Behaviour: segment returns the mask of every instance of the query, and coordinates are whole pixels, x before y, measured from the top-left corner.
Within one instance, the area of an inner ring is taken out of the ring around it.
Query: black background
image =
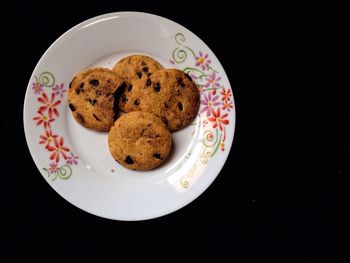
[[[348,85],[336,84],[338,38],[336,14],[328,8],[297,6],[234,6],[216,1],[210,3],[180,2],[154,3],[150,2],[116,1],[93,3],[83,2],[79,5],[60,1],[37,3],[26,1],[22,3],[13,2],[3,8],[2,27],[2,50],[6,75],[2,75],[1,132],[2,138],[0,180],[1,214],[0,261],[7,253],[22,260],[39,259],[118,260],[125,259],[185,261],[204,259],[209,261],[266,262],[276,260],[280,262],[345,262],[349,248],[348,226],[349,222],[349,187],[346,182],[348,171],[349,144],[345,137],[345,104],[347,100],[343,92]],[[206,192],[185,208],[164,217],[140,222],[122,222],[103,219],[84,212],[65,201],[49,187],[38,171],[27,149],[22,122],[24,95],[32,70],[49,45],[69,28],[93,16],[116,11],[142,11],[161,15],[182,24],[201,38],[213,51],[221,62],[230,80],[236,103],[237,118],[235,138],[229,157],[219,176]]]

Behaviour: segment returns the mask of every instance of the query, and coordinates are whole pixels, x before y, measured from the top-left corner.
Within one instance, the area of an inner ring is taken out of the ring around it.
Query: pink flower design
[[[210,74],[209,74],[208,78],[205,78],[207,81],[205,85],[205,87],[213,86],[211,87],[216,88],[220,86],[219,82],[218,82],[221,78],[222,77],[217,77],[215,72],[214,72]]]
[[[226,102],[231,100],[232,92],[231,94],[231,89],[227,89],[227,90],[224,88],[223,87],[220,93],[222,96],[222,101]]]
[[[64,88],[64,84],[63,83],[60,85],[56,85],[53,89],[53,90],[55,94],[56,95],[60,95],[61,99],[63,98],[64,92],[68,91]]]
[[[57,165],[58,167],[58,163],[56,162],[51,162],[50,165],[49,169],[51,174],[56,172],[58,168]]]
[[[200,113],[207,112],[207,117],[209,117],[211,112],[211,109],[215,106],[221,105],[219,104],[221,103],[217,101],[219,97],[219,96],[212,97],[211,93],[208,94],[208,96],[204,93],[203,92],[204,99],[201,100],[201,104],[204,105],[203,109],[201,109]]]
[[[32,88],[33,89],[35,94],[37,95],[41,93],[43,90],[43,85],[39,82],[34,82]]]
[[[203,54],[203,52],[199,51],[198,55],[194,57],[196,61],[195,66],[200,67],[201,67],[202,70],[206,70],[209,66],[209,65],[211,62],[210,58],[209,60],[208,58],[208,54]]]
[[[228,115],[227,113],[226,113],[221,116],[221,113],[220,108],[217,108],[217,109],[216,113],[214,109],[211,109],[213,117],[207,119],[211,122],[213,122],[213,128],[216,128],[218,125],[221,132],[223,129],[223,125],[225,125],[229,124],[229,120],[225,119]]]
[[[60,153],[64,159],[67,159],[66,153],[64,152],[69,152],[70,150],[70,149],[64,146],[64,141],[63,137],[60,137],[60,139],[54,138],[54,146],[49,145],[47,148],[50,152],[54,152],[50,155],[50,160],[55,160],[58,164],[60,157]]]
[[[204,120],[203,122],[202,120],[203,127],[207,127],[205,126],[208,125],[208,120]]]
[[[223,104],[222,110],[223,108],[223,110],[227,110],[229,113],[230,111],[233,107],[233,103],[230,101],[224,101]]]
[[[79,157],[75,155],[71,152],[70,155],[67,156],[67,164],[73,165],[74,164],[76,165],[77,164],[77,160]]]
[[[45,116],[44,113],[40,111],[38,111],[39,116],[34,117],[34,118],[32,119],[37,121],[36,125],[38,126],[42,124],[43,124],[44,129],[50,128],[50,123],[54,121],[54,119],[53,118],[49,118],[46,114]]]
[[[41,141],[39,141],[39,144],[45,144],[46,142],[45,148],[47,149],[50,145],[53,140],[59,136],[57,135],[53,134],[51,129],[47,129],[49,130],[45,130],[45,134],[44,135],[40,135]]]
[[[48,110],[48,114],[50,119],[52,119],[53,113],[57,118],[59,115],[59,113],[57,109],[56,108],[61,102],[60,100],[56,101],[55,100],[55,93],[52,93],[51,95],[51,99],[49,100],[46,94],[46,93],[43,92],[41,97],[38,98],[38,101],[44,105],[39,108],[39,112],[42,112]]]

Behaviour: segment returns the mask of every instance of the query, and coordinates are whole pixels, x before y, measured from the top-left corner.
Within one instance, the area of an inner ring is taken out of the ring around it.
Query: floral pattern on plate
[[[201,50],[195,51],[185,44],[186,41],[184,33],[177,33],[174,37],[177,47],[172,51],[170,63],[178,66],[194,80],[198,87],[201,97],[201,103],[199,112],[201,123],[193,123],[193,125],[202,125],[204,131],[202,140],[203,148],[199,160],[202,164],[206,164],[211,156],[212,157],[217,153],[219,148],[223,152],[225,151],[226,129],[232,118],[234,107],[232,91],[230,87],[225,87],[221,82],[220,72],[213,68],[211,64],[212,62],[209,52],[205,52]],[[197,167],[195,163],[188,173],[182,178],[181,183],[184,188],[189,188],[189,183],[187,178],[192,176]],[[191,152],[187,154],[190,156]]]
[[[56,84],[54,75],[48,71],[42,73],[38,76],[34,76],[35,80],[32,84],[32,89],[37,98],[37,111],[33,119],[36,125],[42,128],[42,132],[38,136],[38,143],[43,146],[43,150],[47,152],[49,162],[48,166],[43,168],[49,178],[53,181],[59,178],[64,180],[70,178],[72,174],[72,166],[78,164],[79,157],[73,153],[67,145],[65,145],[63,137],[56,133],[55,121],[60,117],[59,108],[62,104],[62,100],[67,90],[63,83],[59,84]]]

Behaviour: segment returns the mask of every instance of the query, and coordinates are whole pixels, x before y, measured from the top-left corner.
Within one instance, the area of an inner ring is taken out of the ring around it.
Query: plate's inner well
[[[87,168],[95,170],[99,174],[113,180],[129,180],[134,181],[147,179],[153,181],[162,180],[180,168],[186,160],[186,156],[199,138],[198,127],[198,117],[194,120],[192,124],[185,128],[172,133],[173,141],[173,146],[170,154],[167,160],[161,166],[149,171],[135,171],[124,168],[114,160],[109,151],[107,133],[103,132],[94,131],[83,127],[76,122],[72,116],[70,111],[66,110],[68,133],[75,149],[79,149],[80,161],[84,162]],[[174,68],[176,67],[163,58],[154,54],[150,54],[140,51],[126,51],[116,53],[105,57],[96,61],[87,67],[103,67],[111,69],[117,61],[124,57],[129,55],[140,54],[148,55],[161,63],[164,68]],[[99,155],[96,154],[96,149],[99,149]]]

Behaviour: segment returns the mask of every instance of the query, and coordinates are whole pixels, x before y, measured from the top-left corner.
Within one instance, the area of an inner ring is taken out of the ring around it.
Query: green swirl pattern
[[[195,57],[195,53],[192,49],[185,45],[182,44],[186,41],[184,34],[180,33],[177,33],[175,36],[175,42],[181,47],[177,47],[172,53],[172,56],[173,60],[177,63],[181,63],[185,61],[187,58],[187,52],[191,52],[193,56],[194,57]]]
[[[39,76],[39,79],[40,83],[44,85],[44,86],[49,88],[54,86],[55,84],[55,78],[53,74],[47,71],[46,72],[42,72]]]
[[[72,168],[67,164],[65,164],[60,167],[58,167],[55,173],[50,173],[48,169],[47,168],[43,168],[43,169],[47,175],[47,177],[53,181],[57,179],[57,177],[62,178],[60,179],[66,180],[70,178],[72,174]]]
[[[188,181],[184,179],[184,176],[181,180],[181,184],[184,188],[188,188],[189,186],[189,182]]]
[[[187,54],[185,50],[180,48],[177,48],[173,51],[172,56],[173,58],[176,63],[180,63],[184,62],[187,58]]]
[[[177,33],[175,36],[175,41],[178,45],[182,45],[185,41],[186,40],[184,34],[180,33]]]
[[[71,167],[67,164],[65,164],[58,168],[56,173],[58,177],[59,177],[64,180],[65,180],[71,177],[72,173],[72,171]]]
[[[210,130],[206,130],[203,135],[203,144],[207,147],[213,147],[218,141],[218,133],[217,129],[215,134]]]

